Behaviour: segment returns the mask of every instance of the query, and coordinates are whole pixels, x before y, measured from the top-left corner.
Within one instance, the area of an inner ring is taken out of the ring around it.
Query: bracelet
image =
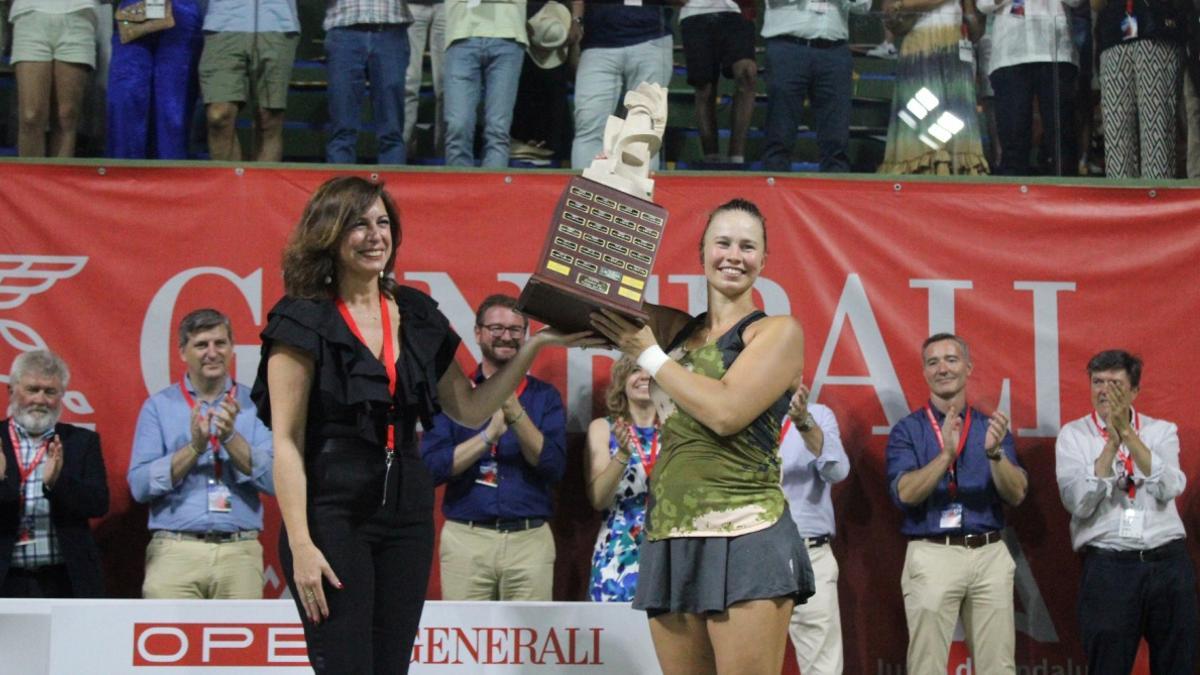
[[[663,365],[672,359],[657,344],[646,348],[639,354],[636,360],[637,365],[649,374],[651,378],[654,378]]]
[[[616,462],[622,465],[627,466],[630,460],[631,460],[631,456],[626,456],[623,461],[620,458],[620,453],[613,455]]]
[[[495,443],[488,437],[486,428],[478,434],[481,438],[486,446],[490,446]]]
[[[522,408],[519,414],[511,420],[506,419],[506,423],[510,426],[516,423],[526,415],[526,411]]]
[[[195,446],[190,443],[187,445],[197,459],[201,458],[205,454],[206,450],[203,449],[198,451],[196,450]]]

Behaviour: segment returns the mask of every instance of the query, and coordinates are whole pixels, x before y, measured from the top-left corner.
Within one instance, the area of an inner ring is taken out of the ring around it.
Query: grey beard
[[[39,436],[55,426],[60,416],[60,410],[52,409],[45,413],[32,412],[28,409],[14,411],[10,409],[10,413],[17,423],[31,436]]]

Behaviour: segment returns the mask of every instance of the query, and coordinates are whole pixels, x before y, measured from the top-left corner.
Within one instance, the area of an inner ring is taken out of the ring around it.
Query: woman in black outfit
[[[253,394],[261,418],[273,429],[276,492],[284,524],[279,544],[281,562],[303,622],[310,661],[317,673],[406,673],[425,595],[433,548],[433,485],[419,457],[415,425],[419,418],[427,428],[433,415],[442,410],[465,426],[479,426],[512,393],[539,350],[551,344],[585,344],[580,335],[565,337],[546,330],[534,335],[508,366],[475,388],[453,362],[460,341],[430,296],[397,284],[391,275],[401,231],[395,204],[382,185],[352,176],[329,179],[312,196],[284,252],[283,267],[286,296],[272,308],[263,335],[263,356]]]

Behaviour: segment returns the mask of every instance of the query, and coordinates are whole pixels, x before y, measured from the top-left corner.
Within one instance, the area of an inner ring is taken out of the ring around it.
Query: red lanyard
[[[210,433],[209,440],[209,444],[212,449],[213,456],[214,478],[220,481],[222,469],[219,453],[221,443],[216,433]],[[186,387],[183,379],[180,380],[179,386],[185,401],[191,410],[195,408],[196,402]],[[235,399],[236,395],[237,386],[236,381],[231,387],[227,395],[230,400]]]
[[[526,389],[529,377],[525,376],[521,381],[513,394],[519,399]],[[476,378],[482,379],[482,365],[477,369],[475,378],[470,379],[473,388],[478,386]],[[492,457],[496,456],[498,452],[499,437],[497,437],[491,446],[490,451]]]
[[[383,340],[383,356],[382,360],[388,379],[388,388],[392,403],[391,409],[394,410],[394,402],[397,384],[396,360],[392,340],[392,333],[389,313],[385,296],[380,292],[380,309]],[[348,307],[340,297],[335,300],[338,309],[354,336],[365,346],[367,345]],[[386,449],[390,454],[395,448],[395,434],[394,425],[389,421],[387,428],[387,440]]]
[[[49,437],[43,441],[41,446],[27,467],[23,464],[22,459],[23,454],[17,433],[15,427],[15,421],[10,418],[9,423],[9,431],[15,457],[18,467],[21,487],[23,488],[29,477],[33,473],[44,458],[50,443]]]
[[[956,500],[958,487],[957,478],[957,462],[961,456],[968,436],[972,421],[970,410],[964,400],[964,409],[965,423],[960,433],[956,450],[955,458],[948,470],[949,476],[949,483],[948,487],[951,499]],[[928,402],[925,406],[925,411],[936,436],[939,449],[945,447],[941,428],[937,422],[930,405]]]
[[[1126,16],[1132,16],[1133,14],[1134,5],[1133,0],[1126,0]]]
[[[630,435],[630,439],[639,455],[646,474],[648,479],[651,475],[659,454],[659,433],[660,425],[656,419],[649,454],[647,454],[639,433],[637,427],[632,427]]]
[[[1134,483],[1134,462],[1131,453],[1122,445],[1118,448],[1117,460],[1123,465],[1125,474],[1127,478],[1126,490],[1130,499],[1136,496],[1136,486]],[[1109,438],[1109,434],[1106,428],[1101,426],[1098,417],[1094,410],[1091,414],[1092,420],[1102,438],[1107,442]],[[1135,431],[1140,431],[1140,418],[1135,411],[1132,411],[1133,422]]]

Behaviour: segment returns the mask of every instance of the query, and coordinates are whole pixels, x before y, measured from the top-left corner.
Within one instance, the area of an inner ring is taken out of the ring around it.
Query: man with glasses
[[[552,514],[551,486],[561,478],[565,469],[565,416],[560,394],[549,384],[528,375],[516,391],[482,428],[463,428],[444,415],[438,415],[422,440],[422,456],[437,483],[447,483],[442,508],[446,519],[440,539],[440,569],[443,600],[552,600],[555,543],[547,522]],[[526,339],[528,320],[515,311],[516,298],[492,294],[476,311],[475,337],[481,351],[481,362],[474,374],[474,382],[481,382],[514,357]]]

